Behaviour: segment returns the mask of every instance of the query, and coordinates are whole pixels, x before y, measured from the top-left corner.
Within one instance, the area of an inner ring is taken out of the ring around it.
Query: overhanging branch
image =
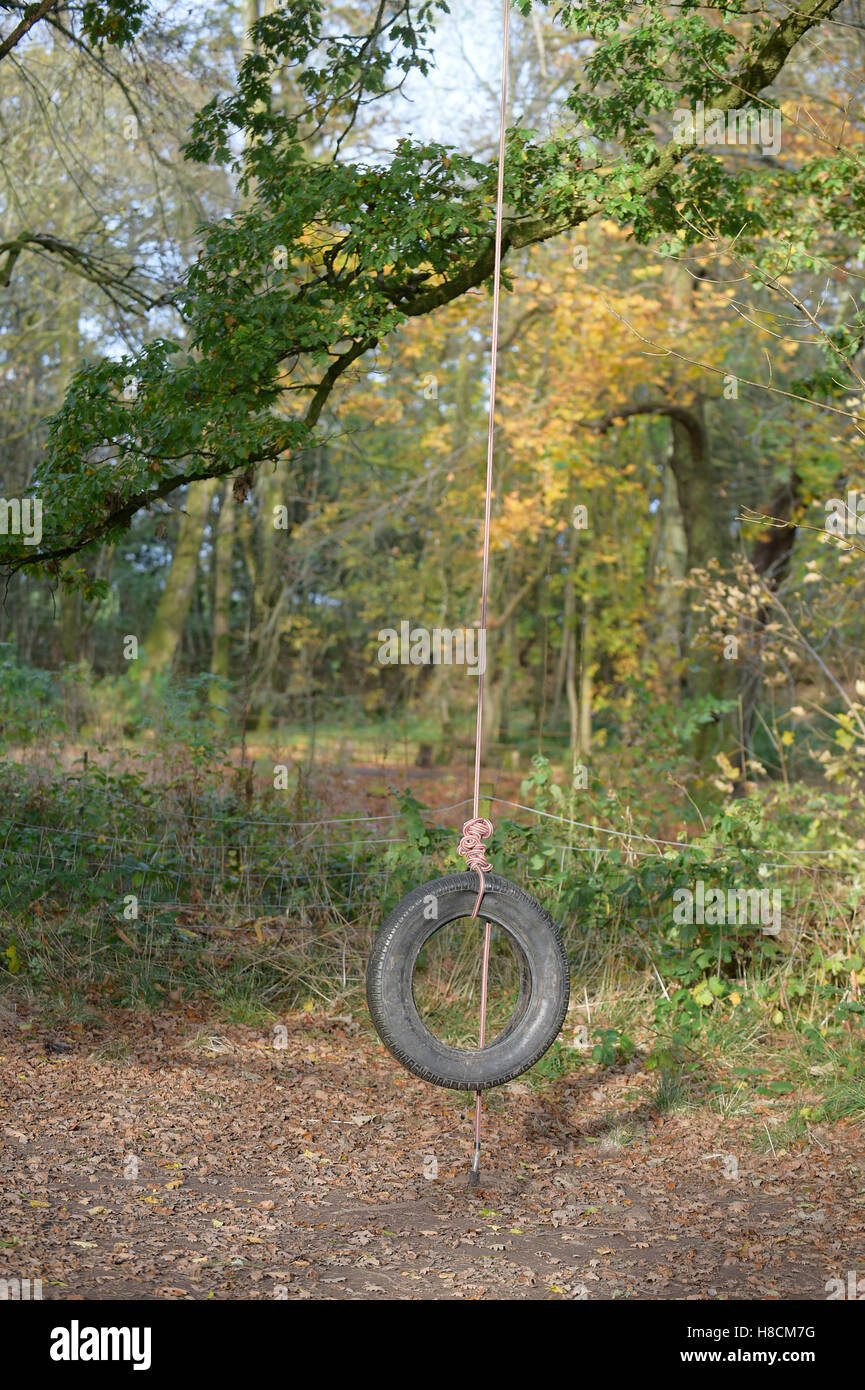
[[[713,106],[723,111],[735,108],[744,95],[755,97],[778,76],[793,48],[807,32],[839,9],[842,0],[806,0],[797,8],[788,12],[752,54],[748,55],[723,91],[712,98]],[[401,285],[387,287],[389,300],[407,317],[423,317],[489,280],[494,268],[494,251],[492,238],[483,243],[473,261],[452,277],[432,286]],[[85,535],[63,547],[30,553],[6,562],[7,569],[59,561],[84,548],[158,498],[188,483],[232,472],[235,465],[222,467],[215,465],[164,478],[149,491],[130,497],[121,508],[90,528]],[[603,200],[581,195],[578,179],[571,208],[552,217],[531,219],[515,218],[506,223],[503,235],[503,254],[545,240],[577,226],[603,210]],[[696,136],[691,140],[676,140],[659,147],[651,164],[632,175],[630,192],[642,197],[656,189],[696,145]],[[377,344],[376,336],[356,340],[350,349],[335,360],[316,387],[303,422],[313,429],[335,384],[350,365]],[[625,418],[629,414],[663,413],[682,422],[692,433],[694,418],[682,419],[676,408],[663,401],[653,406],[632,407],[615,413],[611,419]],[[15,242],[0,248],[7,252],[6,274],[21,250]],[[613,166],[585,172],[594,181],[617,172]],[[268,453],[248,459],[249,464],[279,455],[272,446]],[[66,247],[66,254],[74,265],[76,248]],[[79,273],[85,273],[78,253]],[[125,288],[121,276],[117,288]]]

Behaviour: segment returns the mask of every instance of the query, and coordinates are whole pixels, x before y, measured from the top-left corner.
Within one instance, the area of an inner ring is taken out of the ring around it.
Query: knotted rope
[[[493,825],[487,818],[477,817],[464,822],[462,836],[458,848],[458,854],[466,859],[467,867],[477,872],[481,881],[477,900],[471,916],[471,921],[477,917],[485,889],[485,872],[491,870],[492,866],[486,857],[486,847],[484,842],[493,835]]]

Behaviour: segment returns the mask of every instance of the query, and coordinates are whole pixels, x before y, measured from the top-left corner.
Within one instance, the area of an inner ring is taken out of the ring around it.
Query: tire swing
[[[559,930],[547,912],[518,886],[490,872],[485,843],[494,833],[490,820],[479,816],[479,798],[484,672],[483,662],[479,669],[472,819],[465,822],[458,850],[469,870],[425,883],[404,897],[379,929],[368,964],[366,982],[367,1000],[372,1020],[382,1042],[407,1070],[434,1085],[476,1092],[474,1152],[468,1185],[479,1185],[480,1128],[482,1091],[516,1078],[536,1063],[551,1046],[562,1027],[569,1003],[569,970]],[[427,1028],[418,1011],[412,984],[421,950],[441,928],[461,919],[477,920],[482,904],[484,925],[478,1049],[468,1050],[447,1045]],[[489,409],[480,630],[486,632],[494,434],[508,60],[509,0],[505,0],[501,109],[496,212]],[[491,1041],[485,1041],[491,928],[493,924],[504,932],[516,958],[519,978],[515,1007],[508,1023]]]
[[[510,880],[484,872],[492,866],[484,859],[474,872],[459,873],[427,882],[405,896],[379,928],[367,970],[367,998],[372,1019],[382,1042],[405,1068],[432,1084],[453,1089],[483,1091],[512,1080],[533,1066],[549,1049],[561,1029],[569,1003],[569,976],[567,959],[558,928],[544,908]],[[446,1044],[429,1030],[419,1014],[413,990],[413,976],[422,949],[440,929],[460,919],[475,919],[482,900],[484,928],[481,1015],[484,1026],[491,924],[503,930],[519,967],[517,997],[511,1018],[497,1036],[486,1042],[483,1028],[478,1050],[466,1050]],[[488,819],[467,821],[459,852],[465,854],[465,844],[493,831]]]

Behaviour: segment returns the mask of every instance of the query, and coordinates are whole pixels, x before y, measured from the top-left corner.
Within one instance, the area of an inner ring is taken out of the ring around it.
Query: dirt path
[[[655,1082],[636,1066],[612,1074],[592,1065],[540,1092],[518,1082],[493,1095],[487,1108],[485,1181],[476,1194],[465,1189],[472,1122],[467,1099],[423,1085],[401,1071],[357,1022],[292,1016],[282,1032],[235,1026],[216,1033],[188,1013],[156,1018],[125,1017],[98,1036],[69,1028],[62,1037],[70,1052],[50,1050],[59,1041],[6,1016],[1,1035],[0,1167],[4,1195],[0,1228],[0,1278],[42,1279],[44,1298],[387,1299],[825,1299],[830,1279],[865,1275],[862,1131],[847,1125],[821,1126],[808,1147],[772,1156],[752,1147],[750,1134],[772,1124],[771,1101],[763,1114],[724,1118],[702,1105],[660,1116],[648,1101]]]

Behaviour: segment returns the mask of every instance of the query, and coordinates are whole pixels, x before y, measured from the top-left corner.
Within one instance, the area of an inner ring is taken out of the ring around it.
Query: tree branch
[[[0,288],[10,286],[12,271],[22,252],[29,249],[45,251],[63,262],[80,277],[98,286],[120,307],[121,303],[128,309],[146,311],[169,303],[173,295],[169,294],[151,295],[133,281],[134,267],[129,267],[121,273],[112,269],[108,261],[62,239],[46,233],[21,232],[13,241],[0,242],[0,256],[6,255],[6,261],[0,273]]]
[[[648,415],[661,415],[676,421],[682,425],[688,433],[695,459],[699,461],[705,456],[705,433],[703,425],[696,415],[688,409],[666,401],[658,400],[625,407],[612,411],[595,421],[585,422],[583,427],[604,435],[616,424],[637,416]]]
[[[41,0],[41,3],[25,7],[25,14],[17,26],[5,40],[0,41],[0,61],[4,58],[27,34],[34,25],[47,15],[50,10],[57,4],[57,0]]]

